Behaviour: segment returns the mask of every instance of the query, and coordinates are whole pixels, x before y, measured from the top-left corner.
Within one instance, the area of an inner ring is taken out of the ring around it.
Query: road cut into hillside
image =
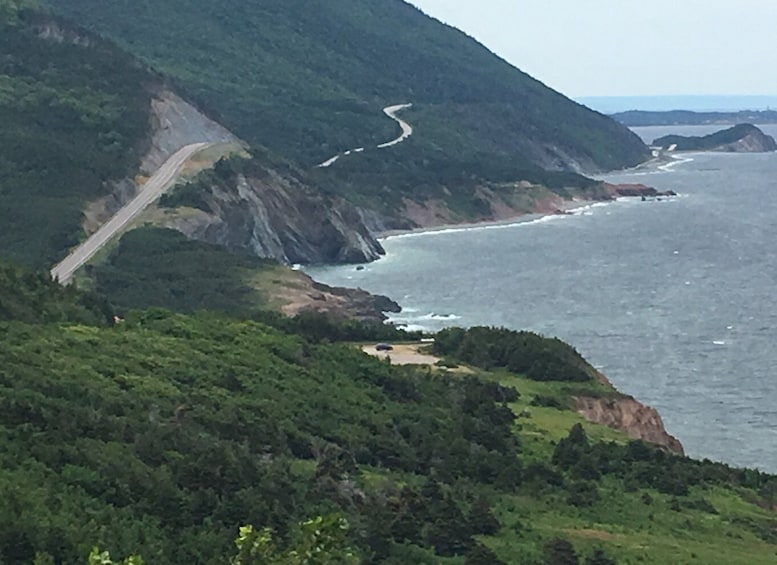
[[[148,180],[135,198],[122,208],[84,242],[76,248],[63,260],[50,271],[52,278],[57,279],[63,285],[71,282],[76,271],[80,268],[142,212],[170,188],[188,160],[197,153],[215,144],[203,142],[186,145],[173,154]]]
[[[389,106],[383,109],[383,112],[390,118],[398,123],[401,129],[401,133],[399,137],[390,141],[377,146],[378,150],[394,146],[407,140],[414,132],[413,127],[408,123],[397,116],[397,113],[405,109],[412,107],[412,103],[401,104]],[[365,147],[360,147],[355,149],[349,150],[334,156],[319,164],[316,168],[328,168],[336,162],[342,157],[348,156],[357,153],[361,153],[365,151]]]

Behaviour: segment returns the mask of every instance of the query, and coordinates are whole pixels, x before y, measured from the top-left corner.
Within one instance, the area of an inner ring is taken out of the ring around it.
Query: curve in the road
[[[395,105],[387,107],[382,110],[387,116],[399,124],[402,132],[400,136],[391,141],[378,145],[377,148],[381,149],[394,146],[407,140],[413,133],[413,127],[405,121],[398,117],[397,113],[405,109],[412,107],[411,103]],[[326,168],[331,166],[342,157],[350,155],[354,153],[360,153],[364,151],[365,147],[361,147],[336,155],[316,166],[319,168]]]
[[[120,210],[85,241],[75,249],[62,261],[50,271],[51,276],[62,284],[67,284],[72,280],[74,273],[88,261],[130,222],[173,185],[176,178],[186,162],[196,153],[215,144],[203,142],[184,146],[169,158],[147,181],[138,195]]]
[[[412,104],[402,104],[388,107],[383,110],[387,116],[397,122],[400,126],[402,131],[401,135],[397,138],[384,144],[378,145],[378,148],[385,148],[393,146],[403,142],[413,134],[413,130],[412,126],[397,116],[397,112],[412,107]]]

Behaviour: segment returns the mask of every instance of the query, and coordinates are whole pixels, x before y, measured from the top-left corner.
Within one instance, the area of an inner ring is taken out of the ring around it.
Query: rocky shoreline
[[[416,228],[383,230],[373,235],[380,241],[387,238],[455,229],[465,230],[491,226],[511,225],[533,221],[549,215],[573,215],[575,211],[593,204],[611,202],[621,198],[640,198],[644,201],[652,199],[675,197],[677,193],[673,191],[660,191],[653,187],[642,184],[613,184],[605,182],[601,183],[603,196],[595,199],[587,199],[576,197],[569,199],[564,199],[559,196],[544,200],[533,209],[529,211],[504,210],[493,218],[479,221],[446,222],[430,221]]]

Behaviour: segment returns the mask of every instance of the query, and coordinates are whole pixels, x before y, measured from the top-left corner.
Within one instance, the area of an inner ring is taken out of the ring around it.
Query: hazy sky
[[[692,94],[727,95],[756,94],[777,95],[777,0],[409,0],[425,12],[464,31],[516,66],[568,96]]]

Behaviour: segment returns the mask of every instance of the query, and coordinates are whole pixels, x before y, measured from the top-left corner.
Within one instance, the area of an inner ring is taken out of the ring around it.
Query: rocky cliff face
[[[642,184],[616,184],[604,183],[605,190],[614,197],[640,197],[644,198],[667,197],[678,196],[673,190],[664,191],[659,191],[655,188]]]
[[[160,89],[151,100],[151,115],[152,137],[147,142],[147,149],[135,178],[127,178],[111,183],[109,194],[93,202],[84,210],[83,229],[88,234],[92,233],[137,195],[144,179],[155,171],[171,156],[179,149],[189,144],[201,142],[218,142],[242,144],[240,140],[226,129],[203,114],[196,108],[169,90]],[[46,28],[45,33],[54,38],[67,37],[58,27]]]
[[[669,434],[666,430],[660,415],[654,408],[647,406],[630,397],[604,398],[582,397],[575,397],[575,407],[578,413],[591,422],[604,425],[622,431],[631,438],[638,439],[663,447],[675,453],[684,454],[684,449],[679,440]]]
[[[293,175],[265,168],[259,176],[241,176],[230,186],[221,183],[201,196],[208,202],[209,211],[189,210],[185,213],[166,217],[160,224],[178,230],[191,238],[222,245],[228,249],[276,259],[284,263],[351,263],[372,261],[384,252],[367,227],[368,222],[373,228],[383,227],[377,215],[360,210],[341,199],[325,196],[307,186]],[[162,88],[153,98],[151,116],[153,133],[136,178],[113,182],[110,194],[90,204],[84,212],[83,228],[91,234],[137,194],[142,182],[180,148],[189,144],[203,141],[242,144],[239,138],[171,91]]]
[[[149,175],[155,171],[171,156],[182,147],[192,143],[207,142],[242,143],[240,139],[218,123],[210,119],[189,103],[174,93],[168,90],[161,90],[152,101],[152,122],[153,134],[149,150],[141,164],[141,174]]]
[[[398,312],[402,310],[398,304],[385,296],[373,295],[363,290],[332,287],[316,282],[303,272],[279,268],[270,279],[270,284],[262,284],[261,288],[272,308],[281,311],[284,315],[293,316],[307,312],[316,312],[337,320],[356,320],[373,323],[382,323],[387,319],[386,312]]]
[[[261,257],[274,258],[287,264],[352,263],[372,261],[385,252],[365,225],[362,213],[352,205],[339,198],[322,195],[290,175],[284,175],[267,168],[261,175],[238,175],[226,182],[212,184],[205,193],[199,193],[207,206],[168,216],[164,221],[164,226],[179,230],[191,238],[221,245],[233,251],[248,252]]]
[[[756,128],[756,130],[733,142],[716,147],[712,151],[723,152],[746,153],[761,152],[768,152],[777,151],[777,143],[774,138],[766,134],[761,130]]]

